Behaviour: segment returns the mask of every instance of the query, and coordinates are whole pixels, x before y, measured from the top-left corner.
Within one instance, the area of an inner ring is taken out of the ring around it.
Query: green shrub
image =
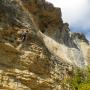
[[[73,88],[73,90],[90,90],[90,67],[88,67],[87,70],[82,70],[78,69],[74,71],[76,71],[74,76],[72,76],[70,83]]]
[[[86,83],[85,85],[85,83],[81,83],[78,88],[78,90],[90,90],[90,83]]]

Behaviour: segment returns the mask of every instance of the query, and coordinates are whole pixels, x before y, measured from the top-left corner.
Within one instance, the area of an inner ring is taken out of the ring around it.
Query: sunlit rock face
[[[71,77],[74,73],[75,68],[79,67],[80,68],[85,68],[90,62],[90,56],[89,58],[90,50],[90,46],[84,35],[78,33],[74,33],[70,32],[69,26],[68,23],[63,23],[61,12],[60,8],[56,8],[50,3],[44,1],[46,0],[0,0],[0,89],[13,90],[72,90],[72,88],[69,83],[65,83],[64,84],[65,80],[72,78]],[[22,38],[22,32],[27,30],[29,31],[26,39],[23,43],[21,36]]]
[[[59,8],[53,8],[55,7],[51,4],[47,2],[44,1],[46,0],[40,0],[42,1],[38,1],[34,2],[34,0],[32,3],[28,1],[25,2],[24,0],[24,4],[28,9],[28,10],[34,14],[37,18],[38,26],[44,34],[45,38],[44,39],[47,47],[52,53],[53,51],[55,56],[55,53],[57,57],[60,57],[60,53],[63,53],[60,51],[64,51],[62,57],[65,53],[65,57],[66,57],[64,60],[66,60],[67,57],[67,62],[68,61],[70,61],[76,65],[82,67],[85,65],[86,65],[86,61],[83,56],[82,50],[80,50],[79,44],[78,40],[74,40],[73,36],[75,36],[71,33],[70,32],[69,25],[67,23],[63,23],[62,21],[61,12]],[[79,40],[80,36],[84,41],[86,41],[87,44],[88,42],[84,36],[85,35],[81,36],[81,35],[77,33],[77,35],[75,35]],[[27,6],[30,6],[27,4],[31,3],[32,4],[31,8]],[[54,51],[54,48],[58,49]],[[58,44],[60,45],[61,43],[61,46],[58,46]],[[42,37],[44,36],[42,35],[41,35]],[[65,47],[60,47],[63,46]],[[67,55],[70,54],[69,56]],[[50,42],[50,44],[48,43]],[[53,41],[53,45],[52,43]],[[32,8],[33,7],[35,8]],[[40,8],[41,7],[43,8]],[[49,39],[49,42],[48,41]]]

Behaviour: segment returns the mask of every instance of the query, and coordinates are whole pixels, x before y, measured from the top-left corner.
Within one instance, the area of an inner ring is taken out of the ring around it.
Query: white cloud
[[[62,11],[63,21],[64,19],[64,21],[69,23],[70,25],[71,26],[82,27],[80,28],[86,31],[88,30],[86,29],[90,30],[90,0],[45,0],[51,2],[55,5],[53,6],[60,7]]]

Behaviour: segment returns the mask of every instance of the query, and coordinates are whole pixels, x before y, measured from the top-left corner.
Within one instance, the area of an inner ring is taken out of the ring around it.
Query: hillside
[[[88,89],[90,85],[90,71],[89,67],[90,61],[90,43],[82,33],[71,32],[69,28],[69,24],[67,23],[63,23],[61,9],[53,6],[51,3],[47,2],[44,0],[0,0],[0,89],[5,90],[87,90],[85,89],[79,89],[87,84]],[[25,35],[22,34],[25,33]]]

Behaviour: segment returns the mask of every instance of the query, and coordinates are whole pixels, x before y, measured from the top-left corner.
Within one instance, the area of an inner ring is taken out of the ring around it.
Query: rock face
[[[0,0],[0,89],[11,90],[73,90],[69,83],[65,81],[71,78],[71,77],[74,73],[75,68],[79,67],[80,68],[85,68],[90,62],[90,56],[89,58],[90,52],[90,45],[88,41],[83,34],[70,32],[69,26],[68,23],[63,23],[62,16],[60,8],[55,8],[51,3],[47,2],[44,0]],[[22,33],[28,30],[28,33],[26,37],[24,43],[22,40]]]

